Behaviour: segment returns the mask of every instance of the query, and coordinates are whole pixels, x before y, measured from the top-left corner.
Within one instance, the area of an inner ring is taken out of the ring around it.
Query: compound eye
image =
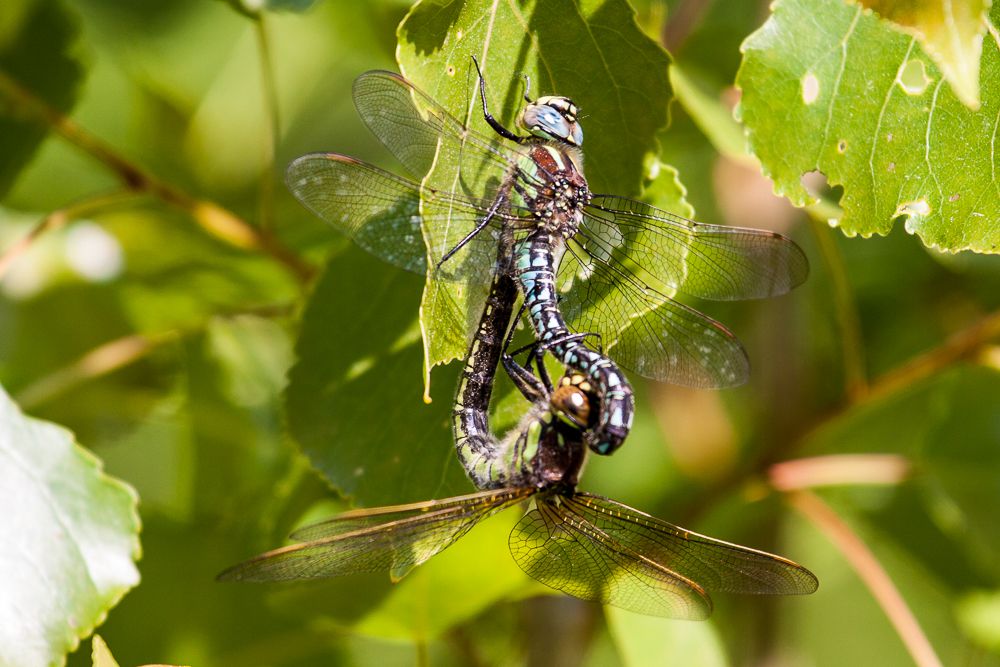
[[[559,386],[553,393],[551,400],[552,407],[558,416],[573,425],[580,428],[586,428],[590,422],[591,412],[590,400],[586,393],[576,386],[563,384]]]

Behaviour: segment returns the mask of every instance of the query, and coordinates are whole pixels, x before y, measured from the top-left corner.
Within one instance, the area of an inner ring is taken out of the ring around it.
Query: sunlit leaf
[[[655,664],[663,665],[682,664],[697,665],[701,667],[723,667],[729,664],[720,638],[712,623],[679,623],[673,620],[635,614],[616,607],[606,606],[605,611],[610,633],[626,667],[638,667]]]
[[[984,37],[988,27],[987,15],[991,4],[990,0],[952,0],[947,2],[939,0],[852,0],[892,22],[902,30],[917,37],[923,49],[934,61],[963,103],[974,109],[979,106],[979,69]]]
[[[10,399],[0,390],[0,487],[4,490],[9,510],[0,514],[1,551],[2,555],[0,614],[0,663],[28,667],[61,663],[64,655],[75,648],[82,637],[86,637],[127,591],[138,583],[139,577],[134,561],[139,555],[137,499],[132,488],[102,473],[100,461],[73,441],[72,434],[53,424],[26,417]]]
[[[26,109],[28,103],[15,88],[21,88],[62,112],[68,111],[75,101],[78,86],[83,76],[83,69],[77,58],[77,23],[58,2],[23,0],[5,0],[0,11],[0,156],[0,198],[6,193],[47,134],[48,128],[38,123]]]
[[[979,645],[994,652],[1000,651],[1000,592],[995,591],[979,591],[966,595],[958,601],[956,612],[957,619],[965,634]]]
[[[668,56],[637,27],[632,9],[624,1],[564,0],[545,2],[423,0],[414,6],[398,30],[400,45],[397,55],[402,73],[465,122],[492,137],[492,131],[483,120],[475,93],[477,78],[470,58],[475,54],[482,66],[492,111],[509,129],[522,104],[523,74],[531,76],[532,95],[560,94],[571,97],[582,109],[585,132],[586,171],[593,190],[626,195],[638,194],[645,154],[656,150],[655,134],[666,122],[670,90],[667,78]],[[477,319],[485,297],[484,287],[429,282],[420,305],[428,373],[433,366],[464,356],[471,331],[468,321]],[[455,165],[439,164],[424,182],[431,186],[455,189]],[[462,186],[483,193],[489,174],[463,174]]]
[[[743,43],[744,60],[736,81],[743,91],[740,112],[748,130],[750,145],[779,192],[799,206],[811,201],[800,176],[815,169],[823,172],[831,185],[843,185],[841,229],[848,235],[887,234],[896,220],[905,218],[905,230],[918,235],[926,245],[952,251],[968,249],[988,253],[1000,252],[1000,188],[994,144],[1000,97],[1000,46],[994,31],[987,40],[982,56],[983,104],[977,112],[963,105],[915,38],[900,33],[862,8],[835,0],[780,0],[765,25]],[[1000,17],[1000,5],[991,14]]]

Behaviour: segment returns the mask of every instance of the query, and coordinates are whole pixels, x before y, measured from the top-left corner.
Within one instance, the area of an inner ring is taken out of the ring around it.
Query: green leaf
[[[674,620],[640,615],[606,605],[605,612],[610,632],[627,667],[641,667],[647,665],[662,665],[687,664],[702,667],[723,667],[729,664],[719,636],[712,623],[681,623]]]
[[[979,87],[979,71],[983,40],[989,25],[987,16],[991,0],[954,0],[947,2],[935,0],[853,0],[890,21],[899,29],[916,37],[924,50],[934,61],[957,95],[966,106],[976,110],[980,105]]]
[[[477,78],[470,57],[475,54],[482,66],[492,113],[510,129],[522,104],[523,74],[530,75],[533,95],[559,94],[569,96],[580,106],[584,114],[588,179],[593,190],[635,196],[642,181],[644,155],[656,151],[656,132],[666,123],[670,89],[667,76],[668,56],[637,27],[632,9],[622,0],[564,0],[522,3],[511,0],[424,0],[416,4],[399,27],[397,57],[402,73],[456,116],[487,136],[495,136],[483,119],[476,95]],[[465,355],[470,336],[485,299],[485,287],[428,282],[421,303],[426,370]],[[424,180],[427,186],[454,189],[456,165],[438,164]],[[483,192],[490,174],[463,174],[463,187]]]
[[[92,640],[92,657],[93,667],[120,667],[115,659],[106,643],[100,636],[95,634]]]
[[[457,373],[447,372],[433,403],[426,406],[414,378],[419,376],[422,357],[419,332],[412,312],[422,285],[415,275],[391,268],[361,250],[352,248],[332,259],[314,291],[302,319],[301,333],[296,345],[297,362],[291,371],[285,399],[289,428],[315,467],[339,490],[367,507],[468,493],[469,485],[455,455],[451,431],[452,393]]]
[[[35,0],[5,0],[0,7],[0,156],[0,198],[8,192],[22,169],[29,161],[49,131],[24,112],[28,103],[16,89],[22,87],[59,111],[68,112],[74,104],[83,70],[75,55],[78,31],[76,20],[67,13],[61,3]]]
[[[747,126],[750,147],[775,183],[776,191],[800,206],[811,200],[800,179],[803,174],[819,169],[832,185],[843,185],[841,229],[848,235],[888,234],[896,218],[906,218],[905,229],[920,236],[925,245],[949,251],[970,250],[988,253],[1000,252],[1000,184],[993,147],[1000,99],[1000,51],[995,30],[983,53],[984,105],[974,112],[961,103],[914,37],[906,37],[858,6],[848,6],[837,0],[781,0],[774,5],[772,17],[743,44],[744,58],[736,83],[744,90],[739,112]],[[994,22],[1000,14],[1000,6],[992,11]]]
[[[964,633],[979,645],[994,652],[1000,652],[1000,591],[978,591],[970,594],[959,600],[956,610],[957,620]]]
[[[133,561],[139,557],[137,498],[129,486],[102,473],[100,460],[75,443],[71,434],[59,426],[27,417],[0,389],[0,482],[10,511],[0,513],[0,534],[4,534],[0,558],[5,565],[0,572],[0,613],[6,620],[0,626],[0,664],[30,666],[63,663],[64,655],[75,648],[81,638],[87,636],[140,577]]]

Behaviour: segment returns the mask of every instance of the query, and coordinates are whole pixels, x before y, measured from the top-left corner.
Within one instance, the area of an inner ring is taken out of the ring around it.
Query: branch
[[[191,215],[195,222],[212,235],[234,246],[249,250],[259,250],[269,255],[289,269],[301,283],[309,282],[315,270],[271,234],[250,224],[235,214],[210,201],[196,198],[149,173],[120,154],[112,147],[39,98],[0,70],[0,96],[6,97],[24,117],[46,125],[63,138],[92,156],[116,173],[126,188],[133,191],[149,193]]]
[[[789,502],[824,534],[844,556],[867,587],[894,627],[914,661],[920,667],[941,667],[941,662],[910,608],[879,561],[855,532],[825,503],[816,495],[807,491],[795,491],[787,495]]]
[[[845,390],[850,401],[855,401],[868,392],[865,369],[865,363],[860,325],[857,308],[849,284],[841,255],[832,237],[832,232],[826,224],[813,219],[812,227],[832,284],[835,315],[840,335],[844,368]]]
[[[74,220],[92,215],[135,197],[136,193],[130,190],[124,190],[89,197],[52,212],[43,217],[27,234],[0,253],[0,280],[14,263],[14,262],[30,248],[31,244],[47,231],[56,229]]]
[[[1000,337],[1000,309],[984,317],[968,327],[953,334],[943,343],[911,359],[902,365],[882,375],[874,381],[864,399],[883,396],[900,390],[919,380],[938,372],[961,360],[975,357],[991,340]]]

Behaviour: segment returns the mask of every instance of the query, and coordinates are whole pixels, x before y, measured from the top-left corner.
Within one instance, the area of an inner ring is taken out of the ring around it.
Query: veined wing
[[[511,177],[519,178],[529,185],[538,185],[537,175],[516,170],[518,162],[528,160],[525,148],[509,141],[505,142],[496,134],[488,136],[477,133],[400,75],[382,71],[362,73],[355,81],[353,95],[359,114],[372,132],[403,164],[411,176],[424,186],[421,212],[425,218],[424,237],[428,245],[430,262],[456,276],[470,276],[469,265],[482,261],[480,255],[497,247],[497,240],[481,232],[443,265],[440,260],[463,242],[476,225],[469,225],[461,208],[453,205],[454,199],[435,200],[428,198],[427,188],[431,187],[479,202],[500,203],[497,211],[517,216],[503,200]]]
[[[605,353],[622,365],[646,377],[681,385],[703,388],[724,387],[742,384],[749,375],[749,361],[741,344],[726,327],[701,313],[676,301],[638,278],[629,266],[619,261],[608,260],[581,248],[572,240],[563,255],[558,272],[561,295],[560,308],[570,327],[578,332],[592,332],[600,335]]]
[[[286,182],[293,195],[314,213],[369,252],[392,264],[417,273],[426,273],[427,252],[421,226],[455,228],[464,235],[476,227],[492,202],[469,198],[429,188],[424,189],[425,212],[421,213],[419,184],[353,158],[333,153],[315,153],[299,157],[290,164],[286,173]],[[488,284],[496,260],[500,233],[505,220],[516,218],[525,212],[508,206],[495,214],[495,223],[482,231],[457,255],[441,266],[433,276],[451,280],[464,280],[472,276],[477,283]],[[427,207],[428,202],[436,203],[434,207]]]
[[[486,136],[473,130],[451,114],[435,100],[398,74],[386,71],[370,71],[358,76],[353,87],[353,97],[360,116],[372,132],[404,166],[414,178],[421,179],[428,173],[435,162],[457,168],[465,181],[477,180],[484,172],[493,174],[498,178],[515,165],[518,158],[526,155],[524,149],[510,142],[502,145],[500,136]]]
[[[309,537],[308,541],[273,550],[225,570],[217,578],[226,581],[278,581],[340,576],[363,572],[389,571],[394,579],[399,579],[411,569],[448,547],[484,518],[531,495],[535,490],[511,488],[487,491],[448,499],[350,512],[295,532],[298,538]]]
[[[679,291],[697,297],[715,300],[735,300],[773,296],[785,293],[803,282],[808,274],[808,262],[802,250],[788,238],[771,231],[703,224],[662,210],[642,202],[612,195],[595,195],[585,211],[585,219],[579,237],[580,243],[594,254],[608,261],[627,261],[644,269],[644,280],[661,292]]]
[[[566,509],[564,497],[550,496],[538,499],[536,507],[527,513],[514,528],[509,539],[509,547],[516,562],[528,575],[549,586],[579,598],[618,606],[638,613],[682,619],[701,620],[709,616],[713,607],[709,596],[701,586],[624,544],[616,542],[612,536]]]
[[[819,585],[816,577],[807,569],[782,557],[693,533],[610,499],[585,493],[579,493],[564,500],[564,507],[578,519],[596,527],[615,541],[696,583],[708,591],[747,594],[793,595],[813,593]]]

